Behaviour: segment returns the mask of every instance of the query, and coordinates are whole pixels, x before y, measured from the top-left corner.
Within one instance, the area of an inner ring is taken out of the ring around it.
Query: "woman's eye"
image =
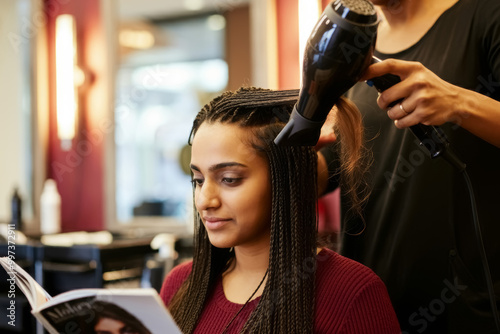
[[[191,181],[194,186],[200,186],[202,185],[204,180],[202,179],[192,179]]]
[[[234,185],[238,184],[241,180],[241,178],[234,178],[224,177],[226,178],[222,178],[222,182],[229,185]]]
[[[131,327],[127,326],[127,327],[120,329],[120,334],[138,334],[139,332],[139,331]]]

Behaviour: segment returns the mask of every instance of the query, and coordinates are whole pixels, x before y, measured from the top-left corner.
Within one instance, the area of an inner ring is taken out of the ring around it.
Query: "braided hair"
[[[272,211],[271,215],[269,264],[267,281],[259,303],[244,326],[242,332],[275,333],[312,333],[314,325],[314,303],[316,256],[317,214],[316,210],[317,194],[316,174],[317,170],[317,155],[312,147],[276,146],[274,140],[288,120],[294,105],[297,101],[299,90],[274,91],[252,87],[245,87],[238,90],[225,92],[203,107],[194,120],[190,138],[190,142],[203,122],[211,123],[236,124],[253,132],[251,146],[268,161],[272,191]],[[192,333],[195,327],[209,293],[214,287],[217,280],[227,268],[227,264],[234,254],[230,249],[221,249],[211,245],[205,228],[198,213],[195,214],[194,253],[192,271],[173,298],[169,306],[172,315],[184,333]]]

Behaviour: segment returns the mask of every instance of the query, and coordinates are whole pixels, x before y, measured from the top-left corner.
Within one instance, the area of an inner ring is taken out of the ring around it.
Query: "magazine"
[[[149,288],[123,289],[78,289],[62,293],[54,297],[50,296],[29,274],[13,261],[7,257],[1,257],[0,263],[7,272],[9,284],[16,284],[26,297],[31,307],[31,313],[38,319],[48,332],[53,334],[66,333],[127,333],[148,334],[181,333],[155,289]],[[15,303],[13,298],[11,304]]]

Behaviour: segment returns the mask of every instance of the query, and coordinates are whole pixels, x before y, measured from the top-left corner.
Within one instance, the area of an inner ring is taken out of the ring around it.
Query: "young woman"
[[[194,196],[196,211],[193,261],[178,266],[171,271],[164,282],[161,295],[183,333],[398,333],[400,329],[384,284],[370,269],[326,249],[316,249],[316,192],[317,155],[312,147],[277,147],[273,140],[286,123],[298,96],[298,91],[275,91],[252,88],[242,88],[235,92],[227,92],[216,98],[202,109],[195,119],[190,140],[192,144],[191,170],[193,174]],[[352,109],[346,108],[345,114],[351,114]]]

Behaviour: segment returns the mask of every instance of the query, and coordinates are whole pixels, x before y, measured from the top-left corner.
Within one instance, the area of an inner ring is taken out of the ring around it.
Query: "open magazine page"
[[[9,276],[8,280],[14,280],[15,284],[19,287],[24,294],[28,300],[33,310],[50,300],[51,296],[23,269],[8,257],[0,257],[0,264],[5,270]]]
[[[94,333],[98,332],[109,333],[113,332],[126,333],[149,334],[181,333],[162,301],[154,289],[130,289],[118,290],[96,289],[87,289],[83,290],[76,290],[58,295],[42,307],[35,315],[51,333]]]

